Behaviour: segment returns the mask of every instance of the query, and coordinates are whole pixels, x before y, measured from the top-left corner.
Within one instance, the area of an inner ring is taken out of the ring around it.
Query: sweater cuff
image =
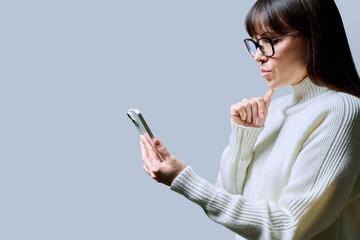
[[[181,194],[190,200],[200,205],[206,205],[211,199],[213,195],[216,190],[216,187],[212,185],[207,181],[196,174],[192,167],[188,166],[174,179],[174,180],[170,188],[174,191]]]
[[[238,125],[232,122],[231,121],[232,127],[232,138],[230,141],[230,146],[231,146],[235,149],[239,147],[240,145],[240,155],[241,153],[240,159],[246,159],[250,156],[252,155],[256,141],[257,141],[258,137],[264,128],[264,127],[257,128],[255,127],[245,127],[241,125]]]

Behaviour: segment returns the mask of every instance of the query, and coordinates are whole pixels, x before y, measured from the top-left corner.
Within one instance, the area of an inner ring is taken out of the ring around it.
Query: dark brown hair
[[[297,31],[307,39],[309,46],[307,69],[308,76],[314,84],[327,87],[331,89],[351,94],[360,97],[360,79],[355,66],[351,53],[341,17],[337,7],[333,0],[258,0],[250,10],[246,17],[245,24],[249,35],[253,37],[269,30],[276,33],[283,34],[293,31]]]

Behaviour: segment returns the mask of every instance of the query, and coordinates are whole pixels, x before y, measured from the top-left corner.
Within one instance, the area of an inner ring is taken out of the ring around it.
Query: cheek
[[[307,45],[298,44],[296,49],[293,48],[289,48],[285,49],[282,53],[281,58],[278,59],[278,74],[281,74],[285,76],[283,77],[290,78],[297,78],[295,79],[306,77],[307,73]],[[303,80],[301,79],[298,81]]]
[[[301,38],[297,40],[299,41],[295,41],[293,45],[297,47],[293,47],[292,51],[287,53],[290,59],[288,60],[293,62],[294,66],[295,67],[302,71],[306,70],[307,64],[308,49],[308,45],[307,41],[303,38]]]

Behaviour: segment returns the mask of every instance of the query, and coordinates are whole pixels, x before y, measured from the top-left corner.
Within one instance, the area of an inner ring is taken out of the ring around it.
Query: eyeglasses
[[[267,56],[268,57],[272,57],[275,53],[274,44],[276,44],[278,39],[279,39],[292,34],[297,33],[297,31],[294,31],[274,38],[268,37],[263,37],[259,39],[256,41],[252,39],[245,39],[244,42],[250,54],[254,57],[258,48],[259,48],[263,55]]]

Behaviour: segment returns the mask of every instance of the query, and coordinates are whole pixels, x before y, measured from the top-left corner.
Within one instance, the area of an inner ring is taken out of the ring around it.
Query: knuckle
[[[234,108],[233,110],[235,111],[239,111],[238,112],[242,110],[244,108],[244,104],[242,103],[238,103]]]
[[[243,103],[239,106],[239,110],[242,110],[246,108],[247,107],[247,103]]]
[[[159,173],[160,172],[160,168],[157,166],[153,166],[151,170],[155,175]]]

